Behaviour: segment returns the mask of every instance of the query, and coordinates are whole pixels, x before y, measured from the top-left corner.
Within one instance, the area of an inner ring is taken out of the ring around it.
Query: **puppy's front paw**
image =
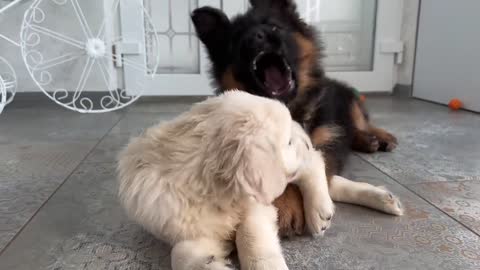
[[[306,196],[304,200],[305,216],[306,223],[309,231],[312,235],[317,236],[323,236],[324,232],[329,228],[334,214],[334,204],[329,195],[320,196],[318,195],[316,196]]]
[[[283,257],[279,256],[274,257],[266,259],[264,258],[253,258],[249,261],[244,264],[246,265],[242,265],[241,269],[244,270],[288,270],[288,267]]]

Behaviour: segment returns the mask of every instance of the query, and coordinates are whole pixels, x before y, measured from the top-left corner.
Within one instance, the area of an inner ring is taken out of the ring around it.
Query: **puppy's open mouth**
[[[257,81],[269,95],[276,97],[281,96],[287,93],[295,87],[295,82],[291,67],[283,56],[275,53],[262,52],[256,56],[253,62],[253,72]]]

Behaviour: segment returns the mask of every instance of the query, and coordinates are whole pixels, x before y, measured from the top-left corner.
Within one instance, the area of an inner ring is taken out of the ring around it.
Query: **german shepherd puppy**
[[[212,77],[218,93],[234,89],[240,89],[257,95],[280,100],[287,104],[295,121],[301,123],[310,136],[315,147],[323,153],[325,160],[329,182],[329,193],[334,201],[357,204],[380,210],[395,215],[401,215],[403,211],[399,200],[385,189],[364,183],[354,182],[337,176],[341,171],[351,149],[363,152],[390,151],[396,147],[397,139],[389,133],[371,124],[366,111],[357,97],[353,88],[343,83],[326,77],[321,61],[323,48],[315,29],[301,19],[293,0],[250,0],[251,8],[244,14],[239,15],[231,20],[220,10],[209,7],[203,7],[195,10],[191,15],[198,37],[206,47],[212,64]],[[305,223],[301,196],[297,187],[290,185],[282,196],[277,199],[274,204],[279,210],[279,218],[280,234],[286,235],[303,233]],[[329,220],[331,216],[320,218]]]

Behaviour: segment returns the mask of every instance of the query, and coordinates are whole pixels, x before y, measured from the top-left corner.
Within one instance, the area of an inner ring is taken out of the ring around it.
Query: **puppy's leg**
[[[332,199],[337,202],[341,202],[355,204],[375,209],[390,214],[399,216],[403,214],[403,208],[399,199],[383,187],[377,187],[367,183],[354,182],[339,176],[334,176],[330,181],[329,191]]]
[[[278,217],[279,235],[283,237],[286,236],[299,235],[303,234],[305,225],[304,211],[303,206],[303,201],[301,192],[297,186],[293,184],[289,184],[282,195],[275,200],[273,204],[278,210]]]
[[[278,236],[277,217],[276,208],[270,205],[268,206],[253,201],[249,201],[245,218],[240,225],[237,231],[236,238],[236,244],[239,258],[242,270],[289,270],[283,256]]]
[[[394,150],[397,147],[398,143],[397,138],[393,135],[386,131],[380,128],[378,128],[370,124],[369,127],[369,132],[378,139],[379,143],[379,150],[381,151],[390,152]]]
[[[299,180],[295,183],[299,186],[303,196],[305,219],[309,231],[314,235],[323,235],[325,231],[329,226],[334,213],[334,205],[329,193],[325,164],[320,152],[312,151],[312,159],[308,166],[304,168]]]
[[[398,143],[397,139],[393,135],[382,129],[376,127],[371,124],[366,110],[363,105],[357,101],[353,101],[351,109],[351,118],[355,128],[353,141],[352,142],[352,149],[358,151],[368,153],[372,153],[378,150],[383,151],[391,151],[396,148]]]
[[[352,145],[352,149],[355,151],[366,153],[374,153],[378,151],[380,147],[380,143],[377,137],[370,133],[369,132],[363,131],[356,129],[354,132],[353,136]]]
[[[229,263],[226,259],[233,247],[226,242],[216,241],[217,240],[202,238],[204,239],[183,241],[176,244],[172,251],[171,257],[172,269],[175,270],[231,270],[234,268],[228,267]]]

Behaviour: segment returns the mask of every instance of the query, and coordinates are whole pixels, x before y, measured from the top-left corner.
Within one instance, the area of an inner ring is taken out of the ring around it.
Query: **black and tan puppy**
[[[233,89],[242,89],[256,95],[277,99],[287,104],[295,121],[300,122],[310,135],[314,146],[324,153],[329,181],[329,193],[334,201],[344,202],[362,205],[400,216],[403,212],[397,198],[382,188],[363,183],[353,182],[338,176],[351,149],[364,152],[391,151],[396,147],[397,141],[394,136],[370,123],[366,111],[356,97],[353,89],[346,84],[327,78],[321,63],[323,48],[315,29],[300,18],[294,0],[250,0],[252,7],[244,14],[239,15],[231,20],[220,10],[209,7],[199,8],[193,12],[192,19],[199,37],[207,49],[212,65],[212,75],[218,93]],[[299,233],[303,231],[304,221],[301,195],[296,187],[290,186],[286,191],[275,203],[279,210],[279,224],[282,234]]]

